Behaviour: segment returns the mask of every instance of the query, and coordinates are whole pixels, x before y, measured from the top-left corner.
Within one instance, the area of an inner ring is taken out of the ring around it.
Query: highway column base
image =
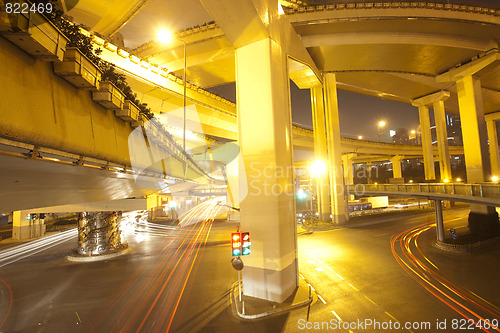
[[[121,212],[88,212],[82,214],[78,222],[78,242],[77,253],[82,256],[96,256],[118,252],[127,248],[127,245],[121,243],[120,231],[118,226],[118,222],[121,216]]]
[[[474,239],[484,240],[495,237],[500,236],[500,226],[498,213],[496,211],[488,214],[484,214],[471,211],[468,218],[468,223],[470,234]]]

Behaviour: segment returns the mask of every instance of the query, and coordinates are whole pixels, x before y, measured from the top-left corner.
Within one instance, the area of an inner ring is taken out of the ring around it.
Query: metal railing
[[[463,0],[459,3],[451,4],[444,1],[434,1],[430,2],[422,1],[371,1],[367,0],[362,1],[339,3],[323,4],[300,6],[297,8],[290,8],[286,10],[286,14],[305,13],[317,11],[330,10],[361,9],[377,9],[400,8],[431,9],[456,11],[477,13],[493,15],[500,15],[500,8],[499,6],[471,0]]]
[[[348,195],[380,195],[416,197],[425,197],[431,199],[439,199],[472,203],[488,204],[500,206],[500,185],[491,183],[479,184],[453,183],[411,183],[409,184],[362,184],[346,185],[346,190]]]

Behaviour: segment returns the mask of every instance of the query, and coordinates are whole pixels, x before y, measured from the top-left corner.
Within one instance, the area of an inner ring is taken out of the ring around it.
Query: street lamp
[[[382,131],[383,128],[386,124],[386,122],[382,120],[378,122],[379,136],[378,140],[379,142],[381,141],[381,137],[384,133]]]
[[[362,140],[363,138],[363,136],[359,135],[358,138],[358,140]]]
[[[186,43],[184,40],[177,38],[177,40],[181,41],[183,44],[184,69],[183,72],[183,150],[186,151],[186,99],[187,83],[186,79],[187,63]],[[172,34],[167,30],[163,29],[158,32],[158,40],[163,44],[169,44],[173,39]]]

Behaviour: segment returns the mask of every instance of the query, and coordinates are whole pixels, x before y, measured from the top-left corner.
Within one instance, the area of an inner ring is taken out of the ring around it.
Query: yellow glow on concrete
[[[326,163],[322,160],[318,160],[314,161],[311,167],[311,175],[315,176],[319,176],[323,175],[326,171]]]
[[[172,33],[169,31],[165,29],[162,29],[158,31],[157,38],[160,43],[165,44],[169,44],[173,39]]]

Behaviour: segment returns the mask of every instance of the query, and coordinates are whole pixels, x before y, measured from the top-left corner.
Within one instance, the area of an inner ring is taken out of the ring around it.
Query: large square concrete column
[[[497,124],[497,120],[500,119],[500,111],[495,113],[486,115],[485,118],[487,125],[489,148],[491,168],[491,175],[496,177],[500,177],[500,154],[498,142]]]
[[[240,230],[250,232],[252,243],[252,254],[243,258],[245,266],[243,270],[244,294],[251,296],[281,303],[290,296],[298,285],[297,241],[295,216],[293,156],[289,86],[285,55],[280,46],[269,37],[236,49],[236,82],[239,143],[246,171],[246,178],[248,186],[248,194],[240,205],[241,222]]]
[[[315,159],[323,161],[326,165],[327,161],[327,151],[326,134],[325,121],[322,86],[310,89],[311,93],[311,99],[312,115],[314,134],[314,147]],[[330,211],[329,188],[328,174],[324,174],[316,176],[317,196],[318,211],[320,220],[323,221],[329,219]]]
[[[403,159],[403,157],[399,155],[397,155],[390,158],[391,164],[392,162],[393,174],[393,178],[402,178],[402,167],[401,163]]]
[[[422,144],[424,165],[424,172],[426,180],[433,180],[436,178],[435,173],[435,169],[433,152],[432,145],[432,138],[431,134],[430,125],[429,110],[427,106],[418,106],[419,111],[420,127]]]
[[[332,222],[338,224],[346,223],[346,205],[342,166],[341,143],[338,105],[337,96],[336,78],[335,74],[329,73],[324,74],[324,93],[327,134],[328,157],[329,163],[328,165],[330,181],[330,195],[332,214]]]
[[[432,154],[432,146],[430,130],[430,125],[428,109],[429,104],[433,106],[436,128],[440,167],[440,176],[442,180],[446,179],[450,180],[452,178],[447,133],[446,118],[444,106],[444,101],[448,99],[450,95],[450,93],[446,91],[440,91],[435,93],[418,98],[412,101],[412,104],[419,107],[420,124],[422,136],[422,145],[424,152],[424,167],[426,180],[435,179],[434,161]],[[432,161],[432,166],[425,162],[427,160]]]
[[[26,240],[37,237],[43,236],[45,232],[45,227],[43,219],[39,219],[40,214],[35,214],[35,216],[28,211],[24,210],[25,211],[14,211],[12,214],[12,224],[13,222],[12,238],[18,240]],[[28,218],[28,214],[31,216]]]
[[[437,141],[440,160],[440,174],[441,180],[451,180],[452,178],[448,140],[446,118],[444,107],[444,99],[449,98],[449,92],[444,98],[436,100],[433,103],[434,116],[436,125]]]
[[[349,153],[347,154],[342,155],[342,159],[344,175],[344,183],[347,184],[354,184],[353,158],[358,154]],[[354,195],[350,195],[349,197],[348,195],[348,200],[354,200]]]
[[[437,76],[436,80],[441,83],[456,82],[464,146],[464,150],[467,178],[467,183],[481,183],[490,181],[491,177],[491,166],[489,157],[486,126],[480,80],[472,76],[481,71],[486,71],[489,66],[497,63],[500,59],[500,55],[497,51],[491,53]],[[500,227],[497,213],[494,207],[475,204],[470,204],[471,211],[469,215],[469,228],[472,235],[477,236],[482,239],[494,237],[500,234]]]

